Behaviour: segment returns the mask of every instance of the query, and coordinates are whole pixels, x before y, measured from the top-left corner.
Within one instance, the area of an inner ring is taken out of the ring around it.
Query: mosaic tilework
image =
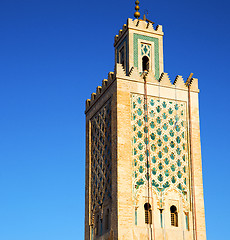
[[[150,45],[141,43],[141,56],[148,56],[150,59],[151,55],[151,46]]]
[[[157,97],[148,97],[148,119],[145,114],[144,103],[144,95],[134,94],[131,97],[132,124],[133,164],[133,183],[134,195],[137,196],[139,190],[147,184],[147,179],[149,179],[153,189],[157,194],[164,193],[171,188],[175,189],[182,195],[184,199],[187,199],[189,180],[189,176],[187,146],[187,135],[186,112],[186,103],[173,100],[161,99]],[[147,154],[149,157],[149,165],[147,166]],[[149,169],[149,177],[147,173],[147,168]],[[148,149],[146,143],[148,143]]]
[[[150,37],[142,35],[136,34],[134,32],[133,38],[134,44],[133,42],[134,48],[134,67],[137,67],[138,69],[138,39],[150,41],[154,43],[154,48],[155,54],[154,59],[155,57],[155,75],[156,79],[159,79],[160,75],[159,70],[159,42],[157,38]]]
[[[98,206],[102,204],[106,199],[111,197],[111,103],[107,102],[98,112],[91,120],[91,166],[92,170],[91,181],[91,187],[92,205],[93,209]]]

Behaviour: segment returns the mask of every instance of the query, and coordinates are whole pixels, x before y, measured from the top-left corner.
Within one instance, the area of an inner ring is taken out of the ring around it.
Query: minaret
[[[135,20],[128,19],[127,22],[115,37],[114,43],[115,51],[115,71],[108,74],[108,78],[102,81],[102,86],[98,86],[96,90],[86,102],[86,175],[85,210],[85,239],[90,240],[98,239],[141,240],[206,240],[203,191],[198,99],[198,80],[190,75],[186,81],[179,75],[174,81],[170,81],[168,74],[163,71],[163,33],[161,25],[154,27],[153,22],[144,17],[141,21],[139,10],[139,1],[137,0],[135,10]]]

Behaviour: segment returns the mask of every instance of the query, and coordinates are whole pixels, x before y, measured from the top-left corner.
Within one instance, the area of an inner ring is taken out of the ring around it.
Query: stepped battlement
[[[198,85],[198,79],[196,78],[192,78],[189,84],[185,81],[184,80],[182,76],[178,75],[176,77],[174,81],[171,81],[168,75],[168,73],[162,72],[158,81],[155,76],[153,71],[149,71],[147,74],[146,79],[147,83],[150,83],[155,84],[166,87],[175,88],[183,90],[188,90],[188,86],[190,86],[190,90],[194,92],[199,92]],[[115,74],[116,78],[119,78],[127,80],[137,81],[144,82],[143,78],[136,67],[132,67],[128,75],[126,75],[126,73],[122,65],[120,64],[116,64],[116,69]]]
[[[144,83],[143,77],[139,73],[137,68],[133,67],[127,76],[126,73],[122,65],[120,64],[116,64],[115,73],[113,72],[109,72],[108,77],[109,78],[102,80],[102,85],[96,88],[96,92],[91,94],[91,98],[86,100],[86,111],[94,104],[112,83],[114,80],[118,79],[131,81],[135,81]],[[190,91],[193,92],[199,92],[198,85],[198,79],[193,77],[189,83],[189,84],[185,81],[184,80],[182,76],[178,75],[176,77],[174,81],[171,81],[168,75],[168,73],[163,72],[160,76],[159,80],[156,79],[154,74],[151,70],[146,76],[146,80],[147,84],[152,84],[157,85],[161,87],[165,87],[188,91],[188,86],[190,86]]]
[[[92,93],[91,95],[91,99],[87,99],[86,102],[86,112],[91,105],[92,107],[92,105],[105,91],[111,84],[115,78],[114,72],[109,72],[108,74],[108,78],[103,80],[102,82],[102,86],[98,86],[96,89],[96,93]]]
[[[114,41],[114,46],[116,45],[123,36],[127,30],[128,29],[132,29],[144,32],[157,34],[158,35],[163,35],[162,26],[163,25],[157,25],[155,29],[154,28],[153,24],[149,22],[139,19],[134,19],[128,18],[127,20],[127,24],[124,24],[122,29],[119,30],[119,34],[115,36]]]

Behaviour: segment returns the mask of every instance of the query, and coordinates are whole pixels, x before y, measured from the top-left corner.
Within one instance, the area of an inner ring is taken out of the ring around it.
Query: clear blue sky
[[[84,113],[85,101],[107,75],[114,67],[114,56],[113,39],[128,17],[133,17],[134,9],[134,0],[101,1],[51,0],[1,0],[0,5],[0,148],[0,240],[74,240],[83,239],[84,229],[84,178],[85,124]],[[230,213],[229,202],[230,195],[229,186],[229,171],[230,167],[229,144],[230,123],[229,90],[230,84],[229,75],[230,33],[229,29],[230,21],[229,9],[230,5],[229,0],[160,1],[140,0],[141,14],[145,8],[149,10],[149,18],[158,24],[162,24],[165,33],[164,42],[164,56],[165,70],[173,80],[178,73],[186,78],[191,71],[199,79],[200,95],[200,110],[203,164],[207,234],[208,240],[227,240],[229,233],[229,217]]]

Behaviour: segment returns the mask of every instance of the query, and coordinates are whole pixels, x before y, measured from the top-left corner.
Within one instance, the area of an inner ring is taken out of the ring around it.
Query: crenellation
[[[109,72],[108,77],[108,82],[110,82],[114,80],[114,72]]]
[[[168,73],[162,72],[160,76],[159,80],[156,79],[155,74],[151,69],[147,74],[146,79],[147,83],[149,83],[157,85],[165,86],[171,88],[176,88],[187,91],[189,89],[188,88],[182,76],[178,75],[172,83],[168,75]],[[116,64],[115,71],[115,77],[118,78],[122,78],[128,80],[136,80],[143,82],[143,78],[140,73],[138,69],[136,67],[132,67],[127,76],[126,73],[122,64]],[[191,80],[191,86],[190,90],[193,92],[199,92],[197,80],[195,78]]]
[[[92,93],[91,96],[91,101],[94,101],[96,98],[96,93]]]
[[[115,35],[114,40],[114,45],[116,43],[119,37],[118,35]]]
[[[163,72],[160,77],[159,79],[160,85],[172,87],[173,86],[169,78],[168,73],[165,73]]]
[[[157,25],[156,28],[157,33],[158,32],[162,32],[163,34],[163,29],[162,25]]]
[[[147,24],[149,24],[145,21],[141,20],[140,19],[138,27],[144,29],[148,28],[147,27]],[[150,25],[152,25],[151,23]]]
[[[127,76],[124,67],[120,64],[116,64],[115,70],[115,74],[114,72],[109,72],[108,75],[108,79],[104,79],[102,82],[102,86],[98,86],[96,89],[96,93],[92,93],[91,95],[91,99],[87,99],[86,102],[86,111],[93,103],[107,88],[109,86],[111,82],[113,82],[115,78],[119,78],[129,80],[133,80],[143,82],[143,78],[136,67],[132,67],[128,75]],[[153,71],[149,71],[146,77],[146,81],[151,84],[158,85],[165,86],[171,88],[176,88],[187,91],[188,89],[188,84],[185,83],[183,77],[179,75],[177,75],[177,76],[172,84],[168,75],[169,74],[163,72],[160,76],[159,80],[157,80]],[[190,82],[190,91],[193,92],[199,92],[198,85],[198,79],[196,78],[192,78]]]
[[[122,64],[117,63],[116,66],[116,77],[120,77],[121,78],[126,77],[126,73],[124,67],[123,68]]]
[[[127,20],[127,24],[124,24],[122,29],[119,30],[119,34],[117,35],[115,35],[114,42],[114,47],[123,36],[127,29],[133,29],[147,32],[152,33],[158,34],[159,35],[163,35],[163,32],[162,25],[157,25],[155,29],[154,28],[153,24],[150,22],[145,21],[140,19],[134,19],[128,18]]]
[[[174,84],[176,88],[185,89],[187,89],[186,85],[182,76],[178,75],[177,75],[173,83],[173,86]]]
[[[96,89],[96,93],[92,93],[91,95],[91,99],[87,99],[86,102],[86,111],[91,105],[92,107],[92,105],[97,98],[107,89],[110,84],[111,83],[112,83],[115,77],[115,76],[114,72],[109,72],[108,75],[108,79],[104,79],[102,82],[102,86],[98,86]]]
[[[141,20],[136,19],[134,20],[130,18],[127,21],[127,27],[130,28],[134,28],[140,30],[146,31],[146,30],[152,33],[156,33],[164,35],[163,34],[162,25],[157,25],[155,30],[154,27],[152,23],[146,21],[139,19]]]
[[[141,79],[138,69],[136,67],[132,67],[132,70],[131,68],[129,75],[127,76],[131,79],[141,80]]]
[[[146,28],[149,30],[153,31],[154,30],[153,25],[152,23],[148,22]]]
[[[190,82],[190,89],[191,91],[195,91],[195,92],[199,91],[198,84],[198,79],[196,78],[192,78]]]
[[[149,71],[146,77],[146,81],[150,83],[159,84],[159,81],[157,80],[153,71]]]
[[[96,94],[98,97],[99,93],[100,95],[102,91],[102,87],[100,86],[98,86],[96,90]]]
[[[138,18],[136,22],[135,23],[136,28],[139,24],[140,22],[140,21]],[[135,20],[136,20],[136,19],[135,18]]]
[[[129,77],[131,75],[134,69],[134,67],[132,67],[129,72],[128,75]]]
[[[102,82],[102,90],[103,90],[107,87],[108,83],[108,80],[106,79],[105,78]]]
[[[90,107],[91,100],[89,99],[87,99],[86,102],[86,110],[89,106]]]
[[[119,34],[117,35],[115,35],[114,41],[114,45],[117,45],[115,44],[119,41],[117,40],[120,40],[127,28],[127,24],[124,24],[122,29],[119,30]]]

